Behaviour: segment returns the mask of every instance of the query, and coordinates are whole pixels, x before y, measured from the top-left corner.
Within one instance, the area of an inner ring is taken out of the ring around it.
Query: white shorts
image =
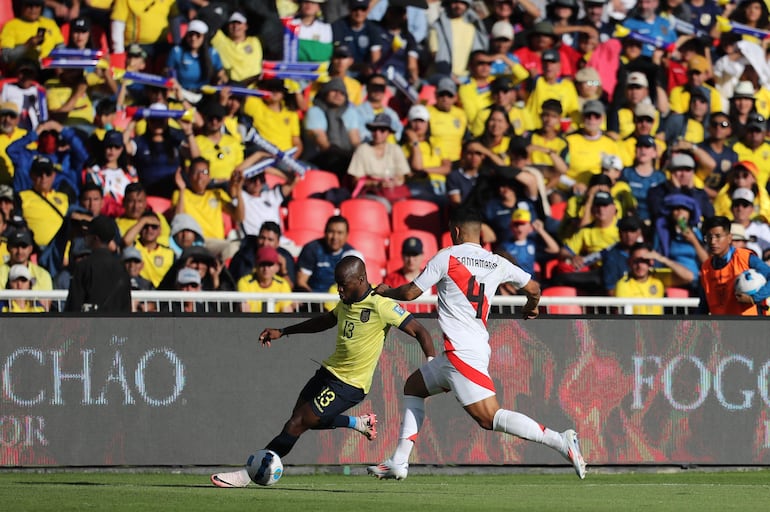
[[[489,356],[464,352],[460,356],[456,350],[439,354],[431,361],[424,364],[420,369],[427,389],[430,395],[434,395],[452,390],[461,404],[466,406],[480,401],[496,394],[493,382],[488,372]]]

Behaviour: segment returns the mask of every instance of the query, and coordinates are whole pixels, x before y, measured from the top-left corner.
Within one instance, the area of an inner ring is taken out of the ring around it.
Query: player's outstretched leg
[[[577,434],[574,430],[568,430],[562,433],[557,432],[545,427],[526,415],[513,411],[499,409],[495,414],[493,422],[493,430],[510,434],[528,440],[543,444],[557,451],[572,463],[579,478],[585,478],[586,470],[586,464],[580,451]]]
[[[425,399],[417,396],[405,395],[404,400],[404,410],[398,444],[392,457],[377,465],[367,467],[367,473],[380,479],[390,479],[403,480],[408,476],[408,460],[416,438],[425,417],[424,405]]]
[[[580,479],[584,479],[586,475],[586,464],[581,453],[577,433],[573,430],[569,429],[560,434],[564,441],[564,449],[561,454],[574,465],[573,466],[577,475]]]
[[[212,483],[218,487],[227,488],[247,487],[251,481],[245,468],[237,471],[219,473],[215,474],[210,477]]]

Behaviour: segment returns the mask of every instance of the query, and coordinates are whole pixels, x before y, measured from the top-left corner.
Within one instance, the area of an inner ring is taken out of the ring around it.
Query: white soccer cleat
[[[224,488],[234,488],[247,487],[251,481],[245,468],[237,471],[219,473],[215,474],[210,477],[212,483],[216,486]]]
[[[570,429],[560,433],[564,443],[564,447],[562,453],[565,458],[571,462],[579,479],[584,479],[586,475],[586,464],[581,453],[577,433],[573,430]]]
[[[370,441],[375,439],[377,435],[376,424],[377,422],[375,414],[369,413],[356,417],[356,426],[353,428],[365,436]]]
[[[407,478],[408,472],[408,463],[396,464],[389,459],[377,465],[367,467],[367,473],[380,479],[389,479],[402,480]]]

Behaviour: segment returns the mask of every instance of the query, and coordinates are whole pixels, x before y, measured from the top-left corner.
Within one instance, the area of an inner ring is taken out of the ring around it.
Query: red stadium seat
[[[290,201],[287,206],[287,227],[289,230],[304,229],[310,229],[323,232],[325,224],[328,218],[336,214],[336,209],[333,203],[322,199],[310,198],[294,199]]]
[[[368,281],[373,285],[381,284],[386,273],[386,269],[385,262],[367,258],[365,264],[367,275]]]
[[[297,229],[295,230],[287,230],[283,235],[294,242],[297,246],[301,247],[312,241],[323,237],[324,235],[323,230],[309,229]]]
[[[299,199],[307,198],[318,193],[323,193],[333,188],[338,188],[340,185],[337,175],[332,173],[320,170],[308,170],[305,175],[295,186],[292,192],[292,199]]]
[[[268,187],[272,189],[277,185],[282,185],[287,181],[283,177],[277,176],[273,174],[268,173],[264,173],[265,178],[265,182]]]
[[[354,198],[343,201],[340,205],[340,214],[348,220],[350,227],[350,231],[364,231],[379,234],[383,236],[388,236],[391,232],[389,215],[386,206],[382,203],[376,200],[364,198]]]
[[[400,268],[402,259],[401,254],[401,249],[404,241],[410,237],[415,237],[420,239],[423,244],[423,251],[426,261],[434,256],[438,251],[438,247],[435,235],[429,232],[418,230],[404,230],[394,232],[390,235],[390,239],[389,248],[390,246],[389,261],[400,262],[396,268]]]
[[[582,307],[578,305],[551,305],[543,307],[548,314],[555,314],[578,315],[584,314],[583,313]],[[541,293],[542,296],[570,297],[577,296],[577,290],[575,287],[565,286],[554,286],[543,289]]]
[[[416,199],[405,199],[392,204],[392,228],[394,232],[415,229],[429,232],[434,234],[434,236],[439,236],[443,229],[440,207],[432,202]]]
[[[382,235],[365,231],[351,230],[347,241],[351,245],[358,251],[363,254],[366,263],[371,259],[375,261],[385,262],[387,258],[387,249],[388,239]]]
[[[13,5],[13,1],[6,1],[4,2],[0,2],[0,29],[9,21],[14,18]]]
[[[684,288],[674,287],[667,287],[665,290],[666,297],[673,298],[690,298],[690,291]]]
[[[152,211],[160,215],[165,215],[170,209],[172,204],[171,200],[163,197],[155,196],[150,196],[148,195],[146,199],[147,205]]]

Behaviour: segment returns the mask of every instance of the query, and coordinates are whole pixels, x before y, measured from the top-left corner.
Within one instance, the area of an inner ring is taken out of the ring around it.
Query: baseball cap
[[[356,8],[368,8],[370,3],[369,0],[348,0],[348,7],[352,10]]]
[[[138,43],[133,43],[128,46],[126,50],[126,54],[131,57],[138,56],[142,58],[147,58],[147,53]]]
[[[229,23],[235,22],[240,23],[247,23],[247,19],[244,15],[244,14],[238,11],[234,11],[231,15],[228,20]]]
[[[541,59],[544,62],[560,62],[560,56],[559,52],[553,49],[549,49],[542,52]]]
[[[506,92],[512,90],[514,86],[513,80],[509,77],[504,76],[500,76],[493,81],[490,85],[490,90],[493,92],[499,92],[501,91]]]
[[[114,239],[118,231],[117,226],[113,218],[105,215],[100,215],[93,218],[88,225],[88,233],[95,236],[104,243],[106,243]]]
[[[589,188],[593,187],[597,185],[604,185],[611,188],[613,184],[611,178],[607,175],[603,173],[597,174],[592,174],[589,180],[588,185]]]
[[[656,143],[654,138],[650,135],[641,135],[636,138],[636,147],[656,147]]]
[[[19,116],[19,107],[14,102],[10,101],[0,102],[0,113],[10,113],[14,116]]]
[[[511,219],[512,224],[529,224],[532,220],[531,211],[524,209],[516,209],[512,214]]]
[[[619,156],[610,154],[603,154],[601,161],[601,169],[609,169],[622,170],[623,166],[621,158]]]
[[[544,35],[552,37],[553,39],[557,39],[560,37],[555,34],[554,28],[552,23],[547,21],[542,21],[534,24],[528,35]]]
[[[622,218],[621,218],[617,225],[619,231],[634,231],[642,229],[642,220],[635,216],[627,216]]]
[[[391,123],[391,119],[389,115],[384,113],[376,114],[372,121],[366,123],[366,128],[372,131],[376,128],[385,128],[393,133],[393,128]]]
[[[208,26],[203,20],[196,19],[189,22],[187,30],[188,33],[193,32],[198,33],[204,35],[208,33]]]
[[[508,21],[502,20],[493,24],[491,30],[490,34],[492,39],[503,39],[514,40],[514,27]]]
[[[420,104],[416,104],[411,107],[408,112],[407,116],[409,121],[418,120],[429,121],[430,117],[429,111],[425,106]]]
[[[436,93],[438,94],[444,92],[450,92],[453,96],[457,94],[457,86],[453,80],[449,77],[443,77],[437,82]]]
[[[57,167],[51,159],[43,155],[36,155],[34,158],[29,172],[34,173],[38,172],[43,173],[50,171],[57,171]]]
[[[747,160],[737,162],[737,163],[733,165],[733,170],[740,168],[745,169],[753,174],[758,177],[759,171],[755,163]]]
[[[602,115],[606,114],[605,113],[605,108],[601,101],[597,100],[587,100],[583,106],[582,110],[582,114],[585,115],[591,113]]]
[[[747,235],[746,231],[743,225],[736,223],[731,223],[730,232],[732,236],[732,241],[750,241],[750,239]]]
[[[20,278],[24,278],[27,280],[32,280],[32,276],[30,271],[26,265],[20,264],[16,264],[11,267],[9,273],[8,280],[12,282]]]
[[[669,169],[695,169],[695,162],[692,156],[686,153],[674,153],[669,164]]]
[[[6,184],[2,184],[1,186],[0,184],[0,200],[4,199],[12,201],[14,200],[14,192],[11,186],[10,186]]]
[[[614,203],[612,196],[608,192],[604,191],[599,191],[594,195],[593,204],[600,206],[605,205],[609,205]]]
[[[555,99],[547,99],[542,103],[541,107],[541,111],[547,111],[554,112],[560,115],[563,111],[563,109],[560,101]]]
[[[103,143],[104,147],[123,147],[124,145],[123,134],[120,132],[115,130],[111,130],[105,133]]]
[[[213,100],[209,100],[204,102],[200,105],[198,110],[202,116],[207,117],[215,117],[224,118],[226,114],[226,108],[217,101]]]
[[[749,81],[741,81],[735,86],[732,98],[749,98],[754,99],[755,93],[753,84]]]
[[[122,261],[142,261],[142,256],[140,251],[133,246],[129,246],[124,249],[121,258]]]
[[[645,74],[641,72],[632,72],[628,74],[627,82],[627,86],[649,87],[649,83],[647,78]]]
[[[89,19],[84,17],[78,17],[70,23],[70,32],[89,32],[91,24]]]
[[[693,71],[705,72],[710,68],[708,60],[704,57],[700,55],[693,55],[687,63],[688,70]]]
[[[201,285],[201,278],[199,273],[197,270],[190,268],[186,267],[179,270],[176,281],[178,285],[185,285],[194,284]]]
[[[277,250],[272,247],[263,246],[259,248],[256,252],[256,257],[255,261],[257,265],[264,263],[276,264],[279,260],[279,256]]]
[[[34,244],[33,236],[31,231],[27,229],[20,229],[13,232],[8,238],[7,243],[7,247],[11,247],[30,246]]]
[[[402,244],[402,255],[418,255],[423,254],[423,243],[419,238],[415,237],[408,237]]]
[[[759,128],[765,131],[766,125],[766,119],[760,113],[753,112],[748,115],[746,125],[747,128]]]
[[[655,107],[650,103],[639,103],[634,109],[634,115],[636,118],[647,117],[655,119],[657,111]]]
[[[598,72],[595,68],[591,67],[584,67],[577,72],[575,76],[575,81],[579,82],[596,81],[600,83],[601,79]]]
[[[744,201],[748,203],[753,204],[755,199],[755,195],[751,189],[745,188],[737,188],[733,193],[731,197],[732,202],[740,201]]]
[[[352,57],[352,50],[346,45],[343,44],[339,45],[335,45],[332,54],[332,58],[345,58]]]

